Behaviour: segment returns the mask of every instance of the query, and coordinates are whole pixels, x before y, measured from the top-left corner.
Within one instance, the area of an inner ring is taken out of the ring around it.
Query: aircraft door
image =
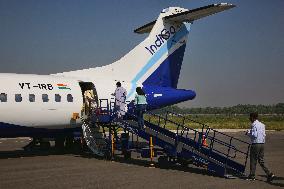
[[[88,115],[92,114],[92,112],[96,110],[99,104],[98,103],[98,97],[97,92],[95,86],[92,82],[79,82],[79,84],[81,88],[83,100],[82,105],[82,115]]]

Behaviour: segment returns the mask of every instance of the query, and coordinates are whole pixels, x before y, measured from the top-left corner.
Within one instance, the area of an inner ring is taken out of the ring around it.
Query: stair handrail
[[[209,136],[205,136],[210,140],[216,142],[228,148],[229,149],[233,149],[235,152],[234,156],[231,156],[227,154],[229,153],[224,153],[214,148],[213,149],[213,145],[210,146],[210,150],[213,150],[219,153],[231,158],[235,158],[236,156],[236,152],[239,152],[243,154],[248,155],[248,151],[246,152],[240,150],[231,144],[220,140],[214,137]],[[167,118],[167,115],[166,118],[160,115],[153,114],[152,112],[147,113],[149,114],[160,118],[159,119],[159,120],[162,118],[163,119],[176,125],[177,125],[177,130],[181,127],[186,130],[191,130],[195,132],[194,142],[196,139],[196,133],[203,134],[204,128],[205,125],[206,127],[206,124],[201,123],[194,120],[191,121],[202,124],[203,126],[202,132],[200,132],[185,125],[183,125]],[[228,137],[230,137],[230,142],[231,140],[232,139],[238,140],[240,141],[250,145],[250,144],[244,141],[240,140],[236,138],[225,134],[216,130],[209,128],[214,132],[214,136],[215,136],[215,132],[217,132],[224,135]],[[208,134],[210,130],[207,127],[206,131]],[[186,138],[188,139],[188,134],[187,132]],[[169,112],[171,113],[176,115],[176,113]],[[151,118],[149,116],[149,123]],[[158,124],[161,122],[159,121],[158,120]],[[201,143],[200,146],[202,146]],[[180,114],[179,116],[181,116]],[[178,132],[177,133],[178,135]]]
[[[186,117],[180,114],[175,113],[170,111],[167,111],[167,114],[170,113],[183,118],[186,120],[193,121],[191,122],[197,123],[202,125],[208,129],[213,131],[215,132],[223,135],[234,139],[234,140],[238,140],[239,141],[250,145],[251,144],[247,142],[232,136],[226,134],[217,130],[212,128],[209,126],[205,124],[192,119]]]
[[[206,128],[206,132],[207,134],[211,131],[209,130],[213,131],[214,135],[214,137],[208,136],[205,137],[209,139],[212,141],[216,142],[220,144],[222,144],[227,147],[229,147],[228,152],[229,153],[225,154],[216,149],[213,149],[216,151],[225,155],[227,155],[227,157],[230,157],[235,158],[236,156],[236,151],[240,152],[241,153],[246,155],[245,166],[246,166],[249,153],[250,146],[251,144],[247,142],[232,136],[226,134],[222,132],[218,131],[215,129],[209,128],[211,127],[205,124],[192,119],[186,117],[180,114],[174,113],[176,112],[167,111],[166,116],[167,117],[169,113],[170,113],[179,117],[181,117],[184,119],[183,122],[183,124],[185,120],[188,120],[192,122],[197,123],[202,125],[202,131],[203,133],[205,126]],[[231,145],[233,139],[234,140],[235,140],[248,145],[247,150],[246,152],[240,150],[235,147],[236,146]],[[217,133],[230,138],[230,144],[222,141],[218,139],[215,138],[216,133]],[[231,148],[232,148],[235,150],[235,154],[234,157],[230,156],[228,156]],[[182,125],[186,127],[188,126],[184,125]],[[171,121],[173,120],[168,120]]]

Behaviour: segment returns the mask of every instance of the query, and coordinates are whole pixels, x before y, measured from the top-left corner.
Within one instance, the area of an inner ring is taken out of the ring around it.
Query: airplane
[[[187,40],[193,22],[204,17],[233,8],[236,5],[225,3],[220,3],[189,10],[184,8],[176,7],[170,7],[162,10],[157,19],[134,30],[135,33],[140,34],[149,33],[148,37],[128,53],[116,62],[105,66],[80,70],[58,73],[47,75],[0,73],[0,138],[23,137],[31,137],[35,139],[53,138],[57,141],[63,141],[77,132],[81,132],[81,120],[79,119],[84,101],[83,93],[87,90],[93,90],[97,99],[106,99],[113,100],[111,95],[115,90],[115,83],[119,80],[127,91],[127,97],[126,102],[129,103],[134,99],[136,86],[141,86],[145,92],[147,97],[148,109],[156,109],[167,106],[194,99],[196,95],[195,90],[177,89],[178,82]]]

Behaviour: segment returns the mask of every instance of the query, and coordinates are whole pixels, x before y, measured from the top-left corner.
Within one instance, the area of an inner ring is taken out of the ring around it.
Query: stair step
[[[104,137],[103,133],[100,132],[98,127],[94,128],[85,123],[83,123],[82,126],[83,134],[87,144],[90,150],[95,154],[99,156],[104,156],[104,152],[107,148],[107,144],[104,138]]]

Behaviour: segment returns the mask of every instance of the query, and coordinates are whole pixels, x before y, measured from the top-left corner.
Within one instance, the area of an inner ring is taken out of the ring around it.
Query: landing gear
[[[66,136],[65,141],[65,147],[67,150],[71,150],[74,146],[74,141],[75,143],[74,138],[73,136]]]
[[[50,145],[51,146],[49,141],[41,141],[40,144],[40,149],[42,150],[46,150],[50,149]]]
[[[33,138],[31,142],[22,148],[26,151],[32,151],[36,145],[37,143],[37,139]]]
[[[64,139],[65,141],[64,137],[60,136],[59,136],[55,138],[55,149],[59,151],[62,151],[64,148]]]
[[[33,138],[31,142],[27,145],[22,148],[26,151],[39,150],[46,150],[50,149],[50,143],[49,141],[45,141],[42,139],[37,138]]]
[[[83,151],[83,145],[81,144],[81,140],[75,140],[74,136],[73,135],[69,135],[67,136],[59,136],[55,138],[55,149],[60,152],[65,152],[69,151],[78,153]]]

